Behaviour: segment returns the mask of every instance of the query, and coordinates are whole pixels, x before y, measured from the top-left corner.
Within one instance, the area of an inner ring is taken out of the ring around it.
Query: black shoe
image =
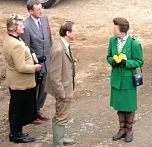
[[[28,133],[24,133],[20,132],[21,137],[26,137],[30,135]]]
[[[28,133],[24,133],[24,135],[21,131],[19,134],[20,137],[28,137],[30,135]],[[9,135],[9,141],[12,142],[12,137],[13,139],[11,132]]]
[[[24,137],[20,135],[21,136],[17,135],[11,135],[9,136],[10,140],[11,141],[15,143],[26,143],[33,142],[37,139],[27,136],[24,136]]]

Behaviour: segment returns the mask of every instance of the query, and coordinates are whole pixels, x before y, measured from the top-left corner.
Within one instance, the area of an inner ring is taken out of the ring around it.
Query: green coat
[[[135,111],[137,108],[137,92],[136,88],[133,84],[133,74],[137,72],[136,69],[137,68],[142,66],[143,64],[143,56],[141,44],[137,40],[133,40],[132,37],[128,36],[127,40],[122,50],[122,54],[123,52],[127,57],[126,66],[124,67],[118,66],[120,67],[112,67],[111,78],[111,96],[110,105],[115,109],[119,111]],[[114,55],[118,55],[117,46],[117,37],[113,36],[115,37],[111,37],[110,40],[108,50],[107,60],[110,65],[112,64],[113,57]]]

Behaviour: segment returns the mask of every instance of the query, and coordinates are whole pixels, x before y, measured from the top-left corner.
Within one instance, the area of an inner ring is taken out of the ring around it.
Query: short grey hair
[[[42,3],[38,0],[28,0],[27,3],[27,9],[28,11],[33,10],[33,7],[35,4],[38,5]]]
[[[18,14],[14,13],[12,13],[12,15],[11,13],[7,19],[7,31],[10,32],[15,32],[17,30],[18,22],[26,20],[24,18],[24,17]]]

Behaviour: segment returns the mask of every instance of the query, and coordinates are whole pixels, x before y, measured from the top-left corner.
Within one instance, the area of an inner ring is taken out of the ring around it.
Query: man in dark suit
[[[24,33],[21,37],[26,44],[30,48],[31,52],[31,53],[35,53],[37,57],[44,56],[46,57],[46,61],[44,61],[41,63],[42,67],[41,72],[39,72],[37,80],[37,110],[38,116],[37,120],[34,121],[33,124],[40,124],[43,122],[40,120],[49,120],[49,118],[40,111],[40,108],[42,108],[46,98],[47,94],[44,90],[46,79],[47,71],[48,67],[48,63],[50,56],[50,51],[52,44],[52,40],[51,33],[49,25],[48,18],[45,16],[43,16],[43,9],[41,4],[39,0],[28,0],[27,3],[27,8],[30,14],[30,15],[26,20],[24,26],[25,24],[25,28]]]

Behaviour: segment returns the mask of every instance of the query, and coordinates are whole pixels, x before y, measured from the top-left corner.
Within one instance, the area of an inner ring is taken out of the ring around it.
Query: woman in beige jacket
[[[40,71],[41,67],[41,65],[37,64],[34,65],[31,54],[29,49],[25,44],[20,38],[19,35],[23,33],[24,33],[23,17],[19,15],[15,14],[11,14],[7,20],[7,34],[4,41],[3,52],[4,57],[6,64],[6,78],[7,84],[9,88],[10,96],[9,113],[10,133],[9,137],[10,141],[12,141],[16,143],[23,143],[32,142],[36,140],[27,134],[23,134],[22,129],[22,127],[30,123],[36,119],[37,117],[36,106],[35,85],[36,87],[35,78],[35,73],[36,71]]]

